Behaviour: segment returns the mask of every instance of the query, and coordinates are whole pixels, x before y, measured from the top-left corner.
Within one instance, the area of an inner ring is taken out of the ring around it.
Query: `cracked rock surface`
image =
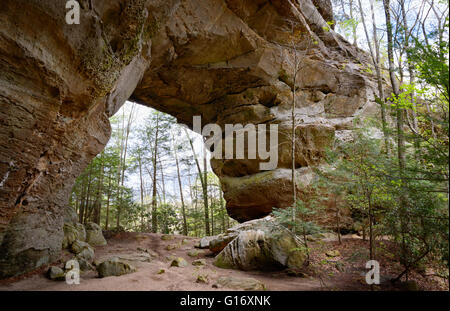
[[[213,160],[212,167],[221,180],[229,214],[240,221],[264,217],[275,207],[284,207],[290,204],[290,149],[284,134],[289,131],[293,84],[292,67],[293,52],[289,45],[294,38],[303,54],[296,90],[296,110],[299,127],[295,134],[298,146],[295,156],[300,190],[310,179],[309,165],[320,162],[325,148],[350,131],[354,117],[376,113],[374,98],[375,81],[366,71],[367,56],[332,30],[327,22],[333,20],[330,0],[108,0],[82,0],[80,25],[65,24],[65,0],[3,0],[0,11],[0,278],[17,275],[52,262],[59,257],[63,236],[64,211],[74,180],[107,143],[111,132],[109,118],[129,99],[175,116],[179,122],[192,126],[192,116],[201,115],[203,124],[279,124],[279,159],[277,168],[270,171],[259,171],[260,160]]]

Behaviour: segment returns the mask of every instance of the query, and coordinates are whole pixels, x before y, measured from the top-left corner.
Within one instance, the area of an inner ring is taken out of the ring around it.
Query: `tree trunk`
[[[366,25],[364,11],[362,7],[361,0],[358,0],[362,23],[366,38],[369,48],[370,53],[376,72],[378,91],[378,97],[375,98],[376,102],[380,105],[382,126],[386,154],[389,154],[389,136],[387,129],[387,125],[385,103],[385,98],[384,94],[383,81],[381,72],[380,59],[380,50],[378,40],[374,9],[374,0],[370,0],[371,15],[372,21],[373,35],[374,49],[370,42],[371,42],[368,31]]]
[[[192,140],[191,139],[186,129],[184,129],[192,150],[194,158],[197,168],[199,177],[201,182],[202,188],[204,206],[205,224],[205,233],[207,236],[210,235],[209,214],[208,202],[207,183],[207,170],[206,155],[206,151],[204,148],[204,172],[202,172],[197,155],[196,155]]]
[[[159,113],[157,116],[156,129],[155,138],[153,160],[153,176],[152,197],[152,232],[155,233],[157,232],[157,208],[156,195],[157,187],[156,183],[157,179],[156,175],[157,169],[157,158],[158,146],[159,124]]]
[[[204,170],[203,175],[204,173],[203,182],[203,197],[204,203],[205,219],[205,223],[206,235],[208,236],[211,234],[210,231],[209,212],[208,201],[208,182],[207,169],[206,148],[207,147],[203,146],[203,160]]]
[[[112,168],[110,168],[109,178],[108,187],[107,199],[106,214],[105,225],[105,229],[108,230],[109,228],[109,219],[110,205],[110,201],[112,189],[112,179],[113,181],[112,174]]]
[[[349,1],[350,11],[350,17],[352,21],[353,40],[353,45],[358,46],[357,41],[357,34],[356,23],[356,19],[354,18],[353,9],[353,0],[351,0]]]
[[[183,227],[183,235],[187,236],[188,234],[187,222],[186,215],[184,199],[182,185],[180,171],[178,156],[177,147],[175,143],[175,140],[172,134],[173,147],[176,163],[177,172],[177,176],[180,194],[181,204],[182,209]]]
[[[140,187],[140,195],[141,213],[140,230],[143,231],[145,231],[144,217],[144,210],[145,212],[144,203],[144,187],[142,169],[142,165],[141,150],[139,150],[138,153],[138,165],[139,169]]]
[[[404,186],[405,182],[404,173],[406,165],[405,150],[405,143],[403,130],[404,124],[404,112],[398,103],[396,108],[397,114],[397,148],[398,150],[397,155],[399,168],[399,172],[402,185],[399,201],[400,207],[400,221],[402,240],[402,249],[401,260],[403,265],[407,266],[405,233],[407,232],[406,225],[406,200],[404,192]],[[395,76],[395,72],[393,50],[393,38],[390,11],[390,0],[383,0],[384,8],[386,19],[388,53],[389,73],[394,95],[396,98],[400,94],[399,85]]]
[[[100,225],[100,220],[102,204],[103,192],[103,184],[104,166],[104,162],[103,155],[102,153],[101,164],[100,175],[99,186],[98,186],[96,202],[95,207],[94,222],[99,225]]]

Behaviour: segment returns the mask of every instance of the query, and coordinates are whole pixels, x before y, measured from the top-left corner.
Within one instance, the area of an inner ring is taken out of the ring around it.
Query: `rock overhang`
[[[95,156],[104,148],[110,135],[109,117],[115,113],[128,98],[175,116],[179,122],[192,126],[192,117],[200,114],[206,123],[216,123],[222,126],[227,123],[277,124],[283,129],[289,129],[292,97],[292,50],[288,45],[293,36],[292,25],[300,49],[309,48],[305,56],[296,94],[298,121],[301,126],[296,136],[300,145],[295,156],[299,179],[311,163],[318,163],[335,130],[350,130],[353,117],[376,112],[373,94],[375,83],[362,64],[369,62],[366,54],[351,45],[330,28],[332,15],[330,1],[252,0],[191,0],[147,1],[143,0],[81,1],[81,25],[67,25],[64,21],[65,1],[5,0],[0,11],[0,133],[2,142],[0,152],[0,176],[2,183],[0,190],[0,276],[15,275],[58,258],[62,239],[63,212],[74,180]],[[274,207],[290,206],[290,174],[279,173],[288,169],[289,148],[280,148],[280,165],[274,171],[260,172],[253,160],[219,161],[212,165],[222,182],[229,214],[241,221],[264,216]],[[304,43],[307,38],[313,39],[314,45]],[[247,183],[252,179],[266,182]]]

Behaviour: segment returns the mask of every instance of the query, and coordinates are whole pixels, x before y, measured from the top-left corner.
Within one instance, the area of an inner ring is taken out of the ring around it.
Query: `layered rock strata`
[[[269,213],[272,207],[284,207],[290,204],[290,151],[288,140],[292,99],[295,90],[296,116],[299,127],[296,132],[297,149],[295,160],[298,171],[299,191],[309,182],[309,166],[319,162],[326,147],[350,131],[354,117],[373,113],[375,109],[373,98],[374,80],[367,72],[368,57],[332,30],[332,14],[330,0],[104,0],[80,0],[81,13],[80,24],[68,25],[66,21],[66,0],[2,0],[0,11],[0,278],[19,274],[58,259],[63,238],[63,212],[74,180],[107,143],[111,131],[108,119],[129,99],[173,115],[182,123],[192,126],[192,116],[201,115],[204,123],[228,124],[279,124],[278,166],[272,171],[259,171],[259,160],[214,160],[212,166],[222,183],[229,214],[240,221],[261,217]],[[299,73],[294,86],[292,63],[296,49],[302,56]]]

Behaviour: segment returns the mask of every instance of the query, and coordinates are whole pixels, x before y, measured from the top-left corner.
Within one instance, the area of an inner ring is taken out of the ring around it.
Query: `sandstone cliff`
[[[366,55],[348,43],[331,29],[332,13],[330,0],[109,0],[81,0],[81,21],[79,25],[65,24],[65,0],[3,0],[0,10],[0,278],[18,274],[53,261],[59,256],[62,238],[63,211],[75,179],[95,155],[99,153],[108,141],[110,133],[109,119],[128,98],[173,115],[181,122],[192,126],[193,115],[201,115],[205,123],[279,124],[280,130],[279,162],[276,170],[260,172],[256,160],[214,160],[212,165],[223,186],[229,214],[240,221],[261,217],[269,213],[272,207],[283,207],[290,204],[290,149],[283,134],[289,131],[292,96],[292,40],[303,51],[302,68],[296,88],[297,116],[301,127],[296,131],[298,146],[295,156],[299,179],[299,189],[310,180],[308,166],[319,161],[325,148],[351,129],[351,121],[355,116],[373,113],[375,109],[373,98],[374,81],[365,71]]]

